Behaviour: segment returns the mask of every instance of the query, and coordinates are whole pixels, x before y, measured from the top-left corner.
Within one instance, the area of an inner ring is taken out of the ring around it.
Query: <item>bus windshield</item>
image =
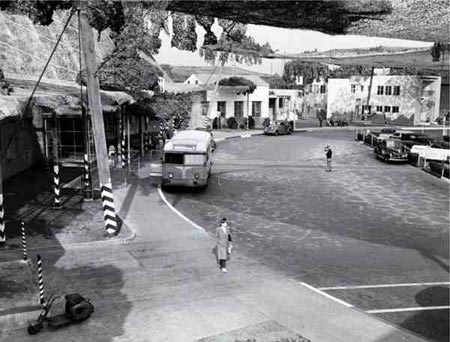
[[[164,162],[168,164],[190,165],[203,165],[206,161],[206,155],[204,154],[195,154],[173,153],[167,153],[166,151],[164,158]]]

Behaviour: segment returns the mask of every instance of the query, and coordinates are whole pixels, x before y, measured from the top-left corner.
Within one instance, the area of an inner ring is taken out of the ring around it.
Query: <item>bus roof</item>
[[[212,138],[210,133],[208,132],[193,130],[185,130],[177,133],[165,144],[164,148],[164,152],[176,151],[179,152],[206,152],[211,142]]]

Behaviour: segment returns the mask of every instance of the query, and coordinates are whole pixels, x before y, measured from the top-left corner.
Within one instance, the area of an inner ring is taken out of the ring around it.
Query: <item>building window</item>
[[[360,90],[362,92],[364,92],[364,85],[361,85]]]
[[[399,107],[397,106],[393,106],[392,109],[392,113],[398,113],[399,111]]]
[[[261,101],[252,101],[252,116],[255,117],[261,117]]]
[[[363,114],[364,113],[371,113],[371,105],[367,106],[368,105],[362,105]]]
[[[376,111],[379,112],[383,112],[383,106],[376,106]]]
[[[385,89],[385,95],[392,95],[392,87],[390,86],[386,86]]]
[[[356,85],[355,84],[351,84],[351,93],[355,93],[356,91]]]
[[[235,101],[234,104],[234,117],[237,118],[243,118],[243,109],[244,101]]]
[[[218,101],[217,104],[217,112],[220,113],[221,116],[225,117],[226,113],[226,101]]]
[[[391,107],[389,106],[384,106],[384,112],[387,113],[391,112]]]
[[[320,88],[320,92],[321,94],[325,94],[326,90],[326,86],[325,85],[321,85]]]
[[[394,86],[393,93],[393,95],[400,95],[400,86]]]
[[[195,84],[198,84],[198,80],[195,80]]]
[[[284,106],[284,98],[279,98],[279,108],[283,108]]]
[[[384,89],[383,88],[385,87],[381,86],[377,86],[377,95],[383,95],[384,91],[383,91]]]

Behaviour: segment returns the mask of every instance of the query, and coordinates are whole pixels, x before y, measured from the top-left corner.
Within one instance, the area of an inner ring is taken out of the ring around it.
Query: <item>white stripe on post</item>
[[[53,169],[54,173],[54,209],[61,209],[60,196],[60,183],[59,170],[59,166],[56,162]]]
[[[25,225],[23,221],[21,223],[22,244],[23,254],[23,260],[26,261],[27,259],[27,249],[26,240]]]
[[[38,275],[38,282],[39,294],[40,304],[43,304],[45,307],[45,296],[43,280],[42,264],[42,260],[40,255],[38,253],[37,257]]]
[[[92,187],[90,171],[90,163],[88,154],[84,154],[84,187],[83,185],[84,191],[84,200],[91,200],[93,199],[92,192]]]
[[[114,201],[112,189],[112,183],[105,184],[107,185],[102,185],[101,189],[101,193],[102,203],[104,215],[104,220],[105,226],[107,233],[111,235],[117,233],[118,229],[117,218],[115,211]]]
[[[3,195],[0,191],[0,243],[4,243],[6,240],[5,228],[4,215],[3,196]],[[2,181],[0,178],[0,182]]]

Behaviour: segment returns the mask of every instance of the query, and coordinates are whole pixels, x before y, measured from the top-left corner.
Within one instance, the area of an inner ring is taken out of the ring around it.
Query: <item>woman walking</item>
[[[226,218],[221,219],[221,225],[217,228],[216,233],[216,246],[217,256],[219,263],[220,270],[223,272],[227,272],[226,266],[226,262],[230,252],[231,252],[231,236],[228,227]]]

